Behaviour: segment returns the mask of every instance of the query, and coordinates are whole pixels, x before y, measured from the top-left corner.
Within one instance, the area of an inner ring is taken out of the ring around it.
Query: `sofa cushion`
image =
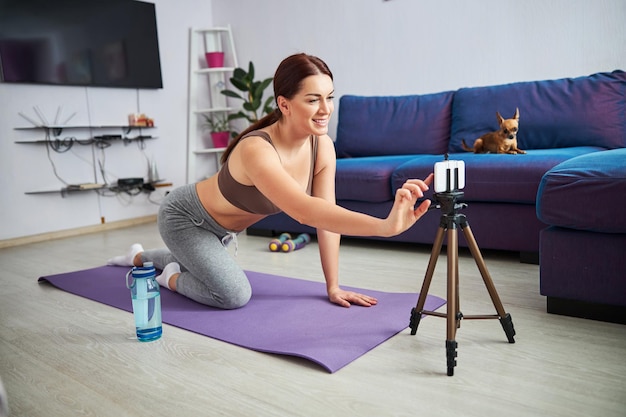
[[[441,154],[447,151],[450,132],[450,117],[453,92],[444,92],[435,94],[399,96],[371,97],[345,95],[341,97],[338,113],[338,122],[336,142],[336,149],[338,157],[349,157],[418,154]]]
[[[391,187],[391,176],[394,170],[401,164],[415,157],[412,155],[372,157],[338,159],[336,166],[336,200],[350,200],[370,202],[383,202],[391,200],[395,197]]]
[[[529,82],[521,82],[503,85],[485,87],[463,88],[456,92],[452,107],[452,124],[449,152],[462,152],[461,142],[462,138],[471,146],[475,139],[488,132],[498,130],[498,125],[495,113],[499,111],[504,118],[510,118],[515,112],[516,106],[520,111],[520,124],[518,136],[518,144],[521,149],[545,149],[576,146],[599,146],[609,149],[626,147],[626,73],[618,70],[610,73],[600,73],[585,77]]]
[[[464,201],[535,204],[539,182],[544,174],[554,166],[570,158],[591,152],[595,152],[603,148],[585,147],[542,150],[530,150],[526,155],[461,153],[448,155],[450,160],[465,160],[466,184],[464,190]],[[433,171],[434,163],[444,160],[442,156],[430,155],[420,155],[398,167],[392,175],[392,187],[397,188],[408,178],[423,178]]]
[[[584,155],[568,160],[554,167],[544,175],[539,186],[537,201],[537,217],[546,224],[574,229],[608,233],[626,233],[626,148],[622,148]]]

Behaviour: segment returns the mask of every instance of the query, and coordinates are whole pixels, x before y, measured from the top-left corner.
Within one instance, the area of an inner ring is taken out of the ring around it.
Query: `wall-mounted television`
[[[162,88],[162,80],[155,7],[153,3],[130,0],[0,0],[0,65],[1,81],[9,83],[43,84],[153,89]]]

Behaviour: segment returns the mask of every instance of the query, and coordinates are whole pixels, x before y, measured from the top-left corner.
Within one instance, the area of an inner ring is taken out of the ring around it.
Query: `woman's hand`
[[[405,182],[401,188],[396,191],[394,204],[386,220],[388,231],[384,236],[394,236],[405,231],[415,224],[415,222],[425,214],[430,206],[431,200],[425,200],[415,209],[416,201],[423,196],[425,191],[427,191],[433,179],[432,173],[424,180],[410,179]]]
[[[337,304],[344,307],[349,307],[353,304],[368,307],[378,304],[376,298],[350,291],[346,291],[339,288],[333,290],[328,292],[329,300],[333,303]]]

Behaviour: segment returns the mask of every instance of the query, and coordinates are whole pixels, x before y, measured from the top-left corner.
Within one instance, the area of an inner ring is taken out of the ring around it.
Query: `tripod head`
[[[458,200],[462,198],[465,194],[461,191],[453,191],[449,192],[434,193],[434,197],[437,203],[432,204],[429,209],[442,209],[442,217],[452,216],[456,216],[459,210],[468,206],[466,203],[459,203]]]

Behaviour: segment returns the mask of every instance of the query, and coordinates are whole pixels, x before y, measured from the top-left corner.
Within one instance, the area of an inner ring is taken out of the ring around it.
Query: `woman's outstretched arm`
[[[276,150],[267,142],[251,138],[239,144],[242,158],[246,162],[245,167],[246,175],[265,196],[288,215],[303,224],[341,234],[355,236],[373,236],[390,237],[403,232],[412,226],[428,209],[431,200],[426,200],[416,207],[417,200],[423,196],[432,180],[432,174],[425,180],[408,180],[395,194],[394,204],[387,218],[383,219],[348,210],[322,198],[308,195],[297,182],[283,168]]]

